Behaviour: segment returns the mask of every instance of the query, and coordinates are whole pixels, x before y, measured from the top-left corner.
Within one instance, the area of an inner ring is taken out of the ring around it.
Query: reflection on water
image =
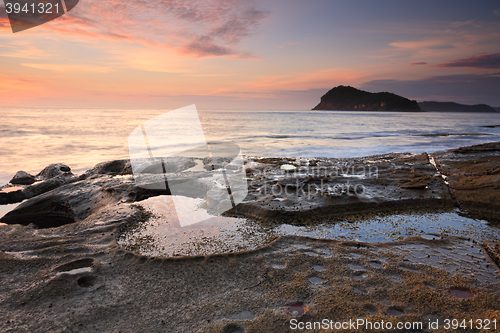
[[[124,234],[118,239],[119,243],[127,248],[150,255],[164,255],[168,256],[183,255],[192,255],[231,252],[255,248],[272,240],[272,232],[266,235],[266,230],[252,230],[250,221],[244,219],[210,215],[198,205],[204,201],[199,199],[185,198],[185,210],[176,212],[172,196],[158,196],[141,201],[139,205],[152,214],[147,221],[131,231]],[[189,214],[190,208],[192,213],[199,216],[191,216],[197,220],[202,216],[208,219],[198,223],[181,227],[178,221],[177,214]]]
[[[9,186],[11,187],[7,187],[0,189],[0,192],[9,193],[9,192],[13,192],[21,190],[23,190],[23,187],[15,186]]]
[[[380,242],[400,240],[415,235],[421,235],[427,239],[438,238],[442,235],[452,235],[475,239],[478,242],[500,240],[500,229],[490,225],[486,222],[461,216],[458,212],[418,214],[400,214],[388,216],[380,216],[354,222],[323,223],[312,226],[294,226],[286,224],[264,223],[250,219],[219,216],[209,218],[205,221],[181,228],[176,217],[175,210],[172,200],[169,196],[157,196],[140,202],[141,206],[152,215],[146,221],[119,236],[118,242],[124,247],[145,255],[158,256],[203,255],[215,253],[223,253],[254,249],[269,243],[278,237],[288,235],[295,235],[316,238],[370,242]],[[207,214],[198,206],[196,214]],[[197,203],[196,199],[188,199],[193,206]]]
[[[64,274],[76,275],[77,274],[86,272],[90,272],[92,269],[92,267],[81,267],[83,268],[78,268],[66,271],[58,272],[57,275]]]
[[[468,299],[476,297],[476,296],[473,292],[468,289],[464,287],[453,287],[448,290],[448,291],[451,296],[457,299]]]
[[[19,205],[22,203],[13,203],[15,204],[10,204],[0,205],[0,218],[4,216],[6,214],[14,209]],[[0,223],[0,225],[2,224],[4,223]]]

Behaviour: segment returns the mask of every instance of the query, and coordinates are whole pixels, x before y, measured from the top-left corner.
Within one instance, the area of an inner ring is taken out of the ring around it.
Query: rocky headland
[[[425,111],[451,112],[498,112],[494,108],[488,105],[484,104],[468,105],[451,102],[423,101],[425,102],[419,102],[418,104],[421,109]]]
[[[326,94],[322,96],[319,104],[311,110],[330,110],[353,111],[421,111],[421,110],[417,102],[395,94],[388,92],[371,93],[366,91],[360,90],[353,87],[340,85],[329,90]]]
[[[443,329],[444,319],[500,318],[500,292],[498,260],[499,239],[480,244],[477,240],[445,235],[429,237],[415,236],[395,242],[371,243],[316,239],[294,236],[281,237],[253,250],[201,256],[179,257],[158,257],[141,255],[119,245],[116,238],[131,226],[139,226],[152,215],[141,206],[141,201],[156,196],[168,196],[170,191],[145,189],[135,184],[129,160],[118,160],[99,164],[81,175],[74,175],[68,165],[52,164],[36,175],[19,172],[0,192],[0,204],[21,203],[1,219],[0,266],[0,306],[3,316],[0,325],[1,332],[126,332],[148,331],[179,332],[289,332],[292,318],[298,322],[319,321],[325,318],[337,321],[361,318],[366,320],[396,323],[402,321],[436,322]],[[500,143],[490,143],[429,154],[411,154],[397,153],[350,159],[247,158],[245,164],[249,193],[245,200],[227,213],[252,219],[256,223],[279,223],[313,225],[319,221],[356,220],[370,214],[459,209],[493,223],[500,221]],[[193,166],[193,161],[184,159],[171,165],[171,177],[179,177]],[[199,178],[210,169],[208,161],[203,169],[192,170]]]

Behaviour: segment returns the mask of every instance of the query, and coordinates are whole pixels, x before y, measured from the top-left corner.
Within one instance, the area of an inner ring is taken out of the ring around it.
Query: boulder
[[[28,185],[33,184],[36,180],[34,176],[27,173],[28,172],[22,171],[18,171],[15,175],[10,182],[12,184],[24,185]]]
[[[53,178],[60,175],[64,173],[71,173],[71,171],[70,167],[66,165],[61,163],[56,163],[58,164],[52,164],[46,167],[38,174],[37,174],[36,178],[40,180],[45,180]]]
[[[75,214],[68,203],[61,198],[49,196],[39,196],[21,204],[15,209],[9,212],[4,217],[0,218],[2,222],[8,224],[12,223],[24,225],[34,224],[38,227],[45,228],[55,227],[66,224],[75,222]]]
[[[132,170],[130,160],[114,160],[100,163],[95,166],[91,169],[86,171],[81,177],[83,179],[97,174],[104,175],[104,174],[109,175],[128,175],[132,174]]]

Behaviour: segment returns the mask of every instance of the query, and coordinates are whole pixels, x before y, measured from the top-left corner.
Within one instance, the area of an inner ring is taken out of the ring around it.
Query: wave
[[[267,135],[269,134],[245,136],[243,137],[238,137],[238,140],[251,141],[255,139],[299,139],[322,140],[329,139],[340,140],[353,140],[369,138],[378,137],[388,137],[407,136],[413,134],[394,132],[371,132],[367,133],[340,133],[336,135],[308,135],[294,134],[284,135],[275,134]]]
[[[423,134],[413,135],[416,136],[431,137],[450,136],[483,136],[494,135],[490,133],[430,133],[428,134]]]
[[[329,139],[346,140],[354,140],[370,138],[396,137],[399,136],[405,136],[409,135],[407,133],[381,132],[372,132],[370,133],[362,133],[358,134],[352,133],[341,133],[337,135],[328,137]]]
[[[27,136],[36,134],[36,132],[35,131],[23,130],[18,130],[2,129],[4,130],[0,130],[0,137],[14,137]]]

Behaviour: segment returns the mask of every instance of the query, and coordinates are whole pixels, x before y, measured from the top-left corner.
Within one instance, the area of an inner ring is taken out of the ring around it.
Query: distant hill
[[[498,112],[500,112],[500,107],[495,107],[494,109]]]
[[[418,104],[422,110],[429,111],[452,112],[498,112],[494,108],[488,105],[484,104],[471,105],[467,105],[451,102],[424,101],[419,103]]]
[[[343,86],[341,85],[334,88],[321,97],[321,102],[312,110],[332,110],[355,111],[421,111],[421,110],[417,102],[389,92],[372,93],[364,91],[348,86]]]

